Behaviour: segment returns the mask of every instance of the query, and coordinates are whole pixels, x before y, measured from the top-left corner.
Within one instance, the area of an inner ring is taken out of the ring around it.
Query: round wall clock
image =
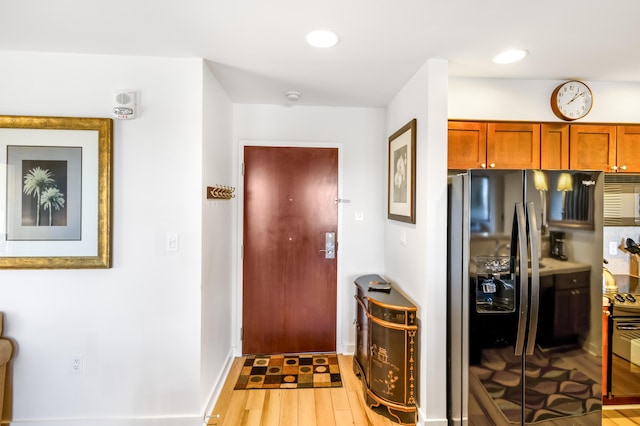
[[[575,120],[583,117],[587,115],[591,109],[593,102],[592,92],[586,84],[580,81],[572,80],[564,83],[555,88],[551,96],[551,108],[555,115],[561,119],[569,121]]]

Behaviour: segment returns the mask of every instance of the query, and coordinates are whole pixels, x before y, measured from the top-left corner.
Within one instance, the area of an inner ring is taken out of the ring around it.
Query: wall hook
[[[206,199],[230,199],[235,197],[234,190],[236,189],[233,187],[219,185],[217,185],[212,187],[207,185]]]

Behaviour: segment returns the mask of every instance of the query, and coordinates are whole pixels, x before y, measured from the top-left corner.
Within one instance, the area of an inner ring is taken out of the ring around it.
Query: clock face
[[[593,99],[591,91],[587,85],[579,81],[569,81],[562,84],[555,89],[551,98],[551,106],[554,113],[561,119],[570,121],[578,119],[586,116],[592,107]]]

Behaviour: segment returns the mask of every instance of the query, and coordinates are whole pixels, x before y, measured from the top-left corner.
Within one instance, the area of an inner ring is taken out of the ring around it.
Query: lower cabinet
[[[411,302],[394,286],[389,292],[369,290],[369,282],[384,282],[379,275],[366,275],[356,279],[356,348],[353,364],[354,372],[361,378],[368,406],[372,408],[378,407],[381,413],[402,424],[415,424],[417,420],[417,408],[416,410],[418,376],[417,371],[417,307]]]
[[[578,336],[588,330],[590,318],[590,271],[583,271],[574,273],[558,274],[541,277],[540,284],[541,289],[540,300],[541,311],[539,317],[538,342],[546,347],[577,342]]]

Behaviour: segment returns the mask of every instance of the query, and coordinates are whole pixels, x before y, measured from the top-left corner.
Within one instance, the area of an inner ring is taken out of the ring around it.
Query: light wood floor
[[[352,356],[339,354],[338,358],[344,387],[339,388],[254,390],[233,390],[244,361],[244,357],[235,360],[208,423],[211,426],[342,426],[350,425],[359,426],[384,426],[399,425],[365,407],[362,384],[352,371]]]
[[[339,354],[338,358],[343,381],[343,388],[330,388],[287,390],[233,390],[236,381],[244,361],[243,357],[235,359],[216,405],[208,421],[208,426],[343,426],[347,425],[362,426],[393,426],[398,424],[380,415],[366,407],[361,381],[352,371],[352,356]],[[640,425],[640,407],[620,409],[607,406],[603,412],[602,426],[627,426]]]
[[[602,426],[627,426],[640,425],[640,407],[636,408],[626,409],[615,409],[611,410],[607,409],[603,410],[603,417]]]

